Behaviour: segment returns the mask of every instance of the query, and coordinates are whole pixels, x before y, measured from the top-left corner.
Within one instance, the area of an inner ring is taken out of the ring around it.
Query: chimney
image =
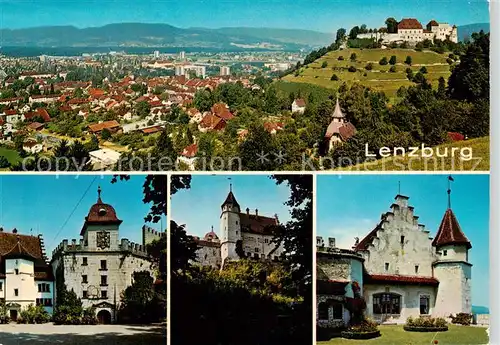
[[[249,215],[249,209],[247,206],[246,211],[247,215]]]
[[[336,248],[336,243],[335,238],[329,237],[328,239],[329,243],[329,247],[332,248]]]
[[[317,243],[315,244],[318,246],[323,246],[324,242],[323,243],[323,238],[321,236],[317,236],[316,239]]]

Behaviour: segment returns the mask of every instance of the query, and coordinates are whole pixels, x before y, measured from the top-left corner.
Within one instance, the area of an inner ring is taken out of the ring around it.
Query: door
[[[102,310],[97,313],[98,324],[110,324],[111,322],[111,313],[107,310]]]
[[[16,310],[10,310],[10,317],[11,321],[17,321],[18,313],[18,311]]]

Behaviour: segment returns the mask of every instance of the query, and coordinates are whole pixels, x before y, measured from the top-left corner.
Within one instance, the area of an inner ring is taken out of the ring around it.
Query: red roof
[[[364,279],[364,284],[374,284],[381,283],[379,284],[394,283],[404,285],[439,285],[439,281],[433,277],[412,276],[398,275],[387,275],[369,274],[365,274]]]
[[[98,192],[98,197],[97,202],[93,205],[91,207],[88,214],[85,218],[85,222],[82,228],[81,234],[82,236],[88,225],[115,224],[119,225],[123,222],[119,218],[118,220],[115,209],[111,205],[103,203],[101,199],[101,190],[99,187]]]
[[[227,107],[227,105],[223,103],[215,103],[211,108],[211,110],[214,114],[215,115],[225,120],[226,121],[231,119],[235,117],[234,116],[229,110]]]
[[[267,235],[272,235],[272,226],[275,226],[279,224],[277,219],[254,214],[240,213],[241,231],[244,232],[248,232]]]
[[[106,128],[107,129],[113,129],[118,128],[121,126],[120,125],[116,120],[112,120],[110,121],[105,121],[101,123],[93,124],[92,124],[88,126],[90,131],[96,133],[94,132],[99,132]]]
[[[432,243],[432,245],[438,247],[446,245],[452,245],[457,244],[462,245],[466,245],[469,250],[472,247],[470,242],[462,231],[458,222],[452,210],[448,208],[445,213],[438,230],[437,234]]]
[[[188,158],[192,158],[196,156],[197,152],[198,149],[197,144],[192,144],[184,148],[181,155]]]
[[[202,121],[200,122],[200,126],[206,128],[217,130],[223,129],[225,126],[225,121],[221,118],[211,114],[207,114],[207,115],[203,117]]]
[[[37,115],[41,116],[44,120],[46,122],[50,122],[51,120],[51,118],[49,114],[45,108],[38,108],[36,111]]]
[[[435,26],[439,26],[439,25],[435,20],[431,20],[427,25],[429,27]]]
[[[422,25],[417,19],[411,18],[406,18],[401,20],[398,25],[398,30],[419,29],[423,29]]]
[[[460,133],[454,132],[448,132],[447,134],[449,139],[452,141],[461,141],[465,139],[464,135]]]
[[[303,99],[295,99],[295,102],[296,106],[301,107],[305,107],[306,105],[305,100]]]

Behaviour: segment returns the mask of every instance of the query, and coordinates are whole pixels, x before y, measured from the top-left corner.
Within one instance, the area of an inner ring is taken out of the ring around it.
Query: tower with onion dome
[[[472,308],[471,293],[471,273],[472,265],[469,261],[469,251],[472,247],[470,242],[462,230],[456,217],[451,207],[451,189],[449,186],[448,191],[448,206],[432,244],[436,251],[438,258],[433,265],[434,276],[439,280],[439,288],[437,293],[434,314],[437,316],[447,317],[451,314],[464,313],[471,313]],[[451,176],[448,178],[449,184],[453,180]]]

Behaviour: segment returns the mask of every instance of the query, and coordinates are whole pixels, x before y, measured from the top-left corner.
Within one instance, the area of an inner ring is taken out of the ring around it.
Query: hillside
[[[427,51],[418,52],[412,49],[355,49],[349,48],[328,53],[314,62],[300,69],[298,75],[291,74],[283,78],[284,81],[309,83],[329,88],[336,89],[344,82],[350,84],[357,82],[374,90],[384,91],[388,97],[394,97],[401,86],[410,86],[415,84],[406,77],[406,69],[410,67],[415,74],[424,66],[427,70],[426,79],[436,86],[439,78],[444,77],[446,81],[450,74],[450,66],[447,62],[448,55]],[[378,62],[384,57],[390,59],[393,54],[397,57],[396,72],[389,72],[390,64],[382,66]],[[407,56],[412,56],[412,66],[403,64]],[[350,61],[350,57],[353,52],[357,55],[356,61]],[[355,72],[348,72],[349,66],[353,66],[358,70]],[[372,63],[372,70],[366,70],[367,63]],[[338,77],[337,81],[331,80],[333,73]],[[338,60],[341,55],[344,60]],[[322,66],[326,61],[326,67]]]
[[[444,148],[448,148],[448,152],[451,152],[451,148],[460,148],[471,147],[473,159],[468,161],[461,161],[460,158],[424,158],[401,156],[385,158],[371,162],[364,163],[349,167],[337,169],[337,170],[354,171],[447,171],[489,171],[490,167],[489,137],[482,137],[463,141],[439,145],[440,152],[444,152]],[[459,155],[458,151],[455,155]]]
[[[295,48],[306,48],[330,44],[333,39],[333,35],[309,30],[258,28],[222,28],[218,29],[196,28],[180,28],[166,24],[122,23],[105,25],[101,27],[77,28],[73,26],[62,26],[40,27],[21,29],[0,29],[0,46],[49,47],[175,47],[200,47],[223,48],[234,46],[234,44],[253,45],[264,42],[274,45],[274,49]]]

